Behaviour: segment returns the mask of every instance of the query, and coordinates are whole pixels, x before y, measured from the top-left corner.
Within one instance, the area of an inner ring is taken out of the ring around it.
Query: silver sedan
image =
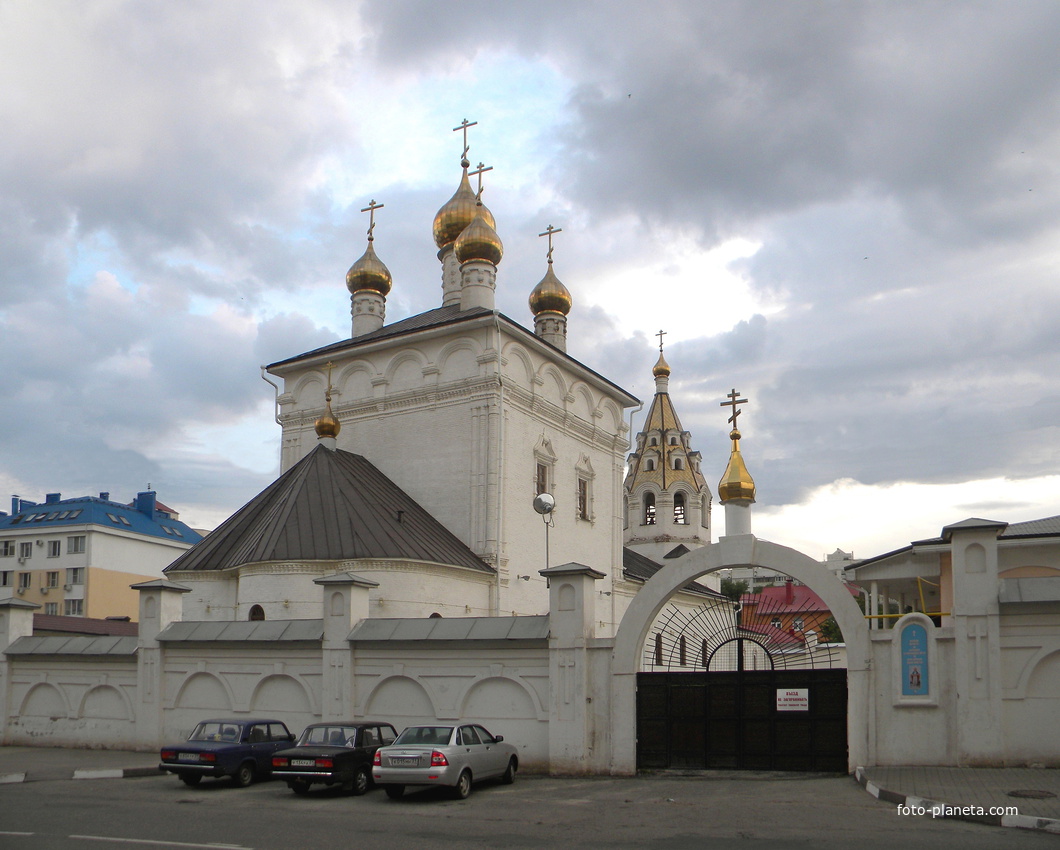
[[[470,794],[472,783],[491,778],[500,778],[506,785],[514,782],[518,766],[518,754],[515,747],[476,724],[414,726],[406,728],[391,745],[380,749],[375,753],[372,773],[375,784],[384,786],[387,796],[393,799],[401,797],[406,786],[449,786],[457,799],[464,799]]]

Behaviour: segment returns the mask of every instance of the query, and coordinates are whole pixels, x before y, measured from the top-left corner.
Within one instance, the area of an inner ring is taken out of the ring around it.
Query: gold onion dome
[[[472,221],[459,236],[454,245],[457,260],[461,263],[472,261],[481,261],[496,265],[500,262],[503,252],[503,245],[491,221],[493,217],[483,205],[479,204],[476,208],[478,212]]]
[[[390,292],[392,284],[392,276],[388,269],[377,256],[374,250],[371,237],[364,255],[351,266],[346,276],[346,285],[351,293],[367,290],[373,290],[385,296]]]
[[[331,408],[331,401],[330,392],[326,396],[326,407],[324,413],[315,421],[315,428],[318,438],[325,438],[327,437],[336,438],[341,429],[341,424],[334,415]]]
[[[455,242],[460,235],[473,221],[480,210],[478,206],[476,196],[471,187],[466,166],[465,165],[459,187],[451,199],[436,214],[433,225],[433,234],[436,245],[441,250]],[[481,213],[487,224],[492,228],[497,227],[492,213],[485,207],[481,207]]]
[[[719,500],[723,502],[738,500],[753,502],[755,498],[755,484],[745,464],[739,449],[740,432],[734,428],[730,433],[733,445],[728,465],[718,487]]]
[[[570,312],[572,305],[572,296],[565,286],[554,274],[552,262],[549,260],[547,271],[542,280],[536,285],[529,298],[529,305],[532,312],[535,316],[545,312],[552,312],[566,315]]]
[[[652,371],[653,376],[657,378],[670,376],[671,370],[663,355],[662,351],[661,351],[657,362],[653,368]]]

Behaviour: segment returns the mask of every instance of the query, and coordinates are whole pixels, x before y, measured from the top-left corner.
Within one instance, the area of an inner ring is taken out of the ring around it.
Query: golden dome
[[[545,312],[552,312],[567,315],[572,307],[572,296],[565,286],[554,274],[552,263],[550,259],[546,274],[533,290],[529,298],[529,305],[532,312],[535,316]]]
[[[362,290],[373,290],[385,296],[390,292],[392,284],[392,276],[388,269],[376,255],[372,244],[373,240],[369,238],[368,246],[364,254],[351,266],[346,276],[346,284],[351,294]]]
[[[718,487],[719,498],[722,503],[737,500],[755,502],[755,484],[747,469],[739,449],[740,432],[734,428],[730,433],[733,445],[728,465]]]
[[[457,238],[454,246],[456,257],[460,263],[477,260],[496,265],[500,262],[503,252],[503,246],[494,226],[485,218],[489,211],[479,203],[477,208],[478,212],[472,221]],[[492,221],[492,214],[488,217]]]
[[[318,438],[336,438],[341,429],[341,424],[334,415],[331,408],[331,399],[330,392],[325,395],[326,401],[326,405],[325,412],[315,421],[315,428]]]
[[[652,371],[653,376],[657,378],[662,377],[669,377],[671,373],[671,370],[668,364],[665,360],[662,351],[661,351],[657,362],[653,368]]]
[[[436,245],[440,250],[455,242],[460,235],[473,221],[479,211],[476,196],[471,187],[466,166],[465,165],[459,187],[454,195],[436,214],[433,225],[433,234]],[[492,228],[497,227],[492,213],[485,207],[481,207],[481,213],[487,224]]]

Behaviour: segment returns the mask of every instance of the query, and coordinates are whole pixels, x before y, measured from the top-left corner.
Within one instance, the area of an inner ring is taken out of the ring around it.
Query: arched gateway
[[[649,579],[627,608],[616,636],[612,658],[611,731],[613,773],[623,775],[635,774],[637,766],[637,677],[644,654],[644,645],[653,622],[672,595],[689,582],[707,573],[730,568],[757,567],[780,572],[804,584],[820,596],[830,610],[841,630],[847,647],[847,769],[873,763],[869,732],[870,648],[867,622],[857,604],[840,581],[819,563],[798,551],[746,535],[721,537],[718,542],[692,551],[670,562]]]

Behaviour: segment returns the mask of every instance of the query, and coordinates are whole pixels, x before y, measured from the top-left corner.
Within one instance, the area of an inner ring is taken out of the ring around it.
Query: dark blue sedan
[[[268,777],[271,773],[273,753],[288,746],[295,738],[282,721],[268,719],[216,719],[201,721],[185,742],[161,749],[160,770],[174,773],[188,786],[198,785],[203,776],[216,777],[231,776],[237,786],[244,787],[258,779]]]

